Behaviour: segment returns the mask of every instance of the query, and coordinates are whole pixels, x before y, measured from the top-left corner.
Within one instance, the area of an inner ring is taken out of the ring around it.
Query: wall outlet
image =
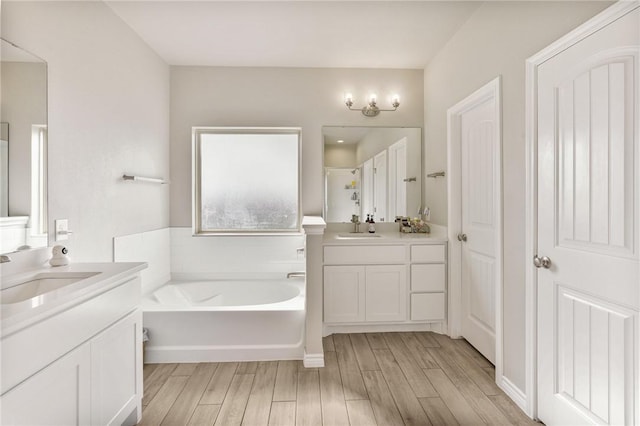
[[[68,234],[69,236],[68,227],[68,220],[66,219],[57,219],[59,220],[55,220],[55,241],[59,241],[68,240]]]

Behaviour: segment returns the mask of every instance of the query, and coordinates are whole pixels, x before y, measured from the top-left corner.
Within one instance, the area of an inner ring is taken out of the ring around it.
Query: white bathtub
[[[304,279],[245,280],[206,280],[170,281],[143,298],[143,324],[149,331],[150,339],[146,346],[145,359],[148,363],[247,361],[294,359],[303,359],[303,339],[305,316],[305,302]]]

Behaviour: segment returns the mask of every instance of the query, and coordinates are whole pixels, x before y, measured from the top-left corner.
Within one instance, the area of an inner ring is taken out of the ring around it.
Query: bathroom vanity
[[[9,425],[80,424],[104,425],[111,424],[135,424],[141,419],[142,381],[142,316],[140,308],[140,271],[147,266],[143,263],[103,263],[99,264],[77,264],[60,267],[45,267],[2,277],[1,370],[2,374],[0,402],[2,406],[1,423]]]
[[[431,234],[404,234],[397,232],[387,232],[372,234],[358,234],[346,232],[327,232],[324,237],[323,249],[324,297],[324,335],[340,332],[395,331],[430,330],[443,331],[446,319],[446,262],[447,244],[446,231],[437,230]]]

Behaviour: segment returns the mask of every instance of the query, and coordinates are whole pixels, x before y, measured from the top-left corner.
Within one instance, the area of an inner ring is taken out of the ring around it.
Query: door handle
[[[467,241],[467,235],[463,233],[459,233],[457,236],[458,241],[465,242]]]
[[[534,255],[533,262],[535,267],[537,268],[541,268],[549,269],[552,263],[549,257],[545,256],[541,257],[543,258],[538,257],[538,255]]]

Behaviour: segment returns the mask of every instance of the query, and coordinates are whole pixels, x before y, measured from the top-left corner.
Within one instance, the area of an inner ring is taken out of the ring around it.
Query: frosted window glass
[[[299,133],[281,133],[261,133],[232,134],[218,133],[199,133],[200,165],[200,230],[204,232],[219,231],[297,231],[299,226],[298,209],[299,180],[298,173],[298,165]]]

